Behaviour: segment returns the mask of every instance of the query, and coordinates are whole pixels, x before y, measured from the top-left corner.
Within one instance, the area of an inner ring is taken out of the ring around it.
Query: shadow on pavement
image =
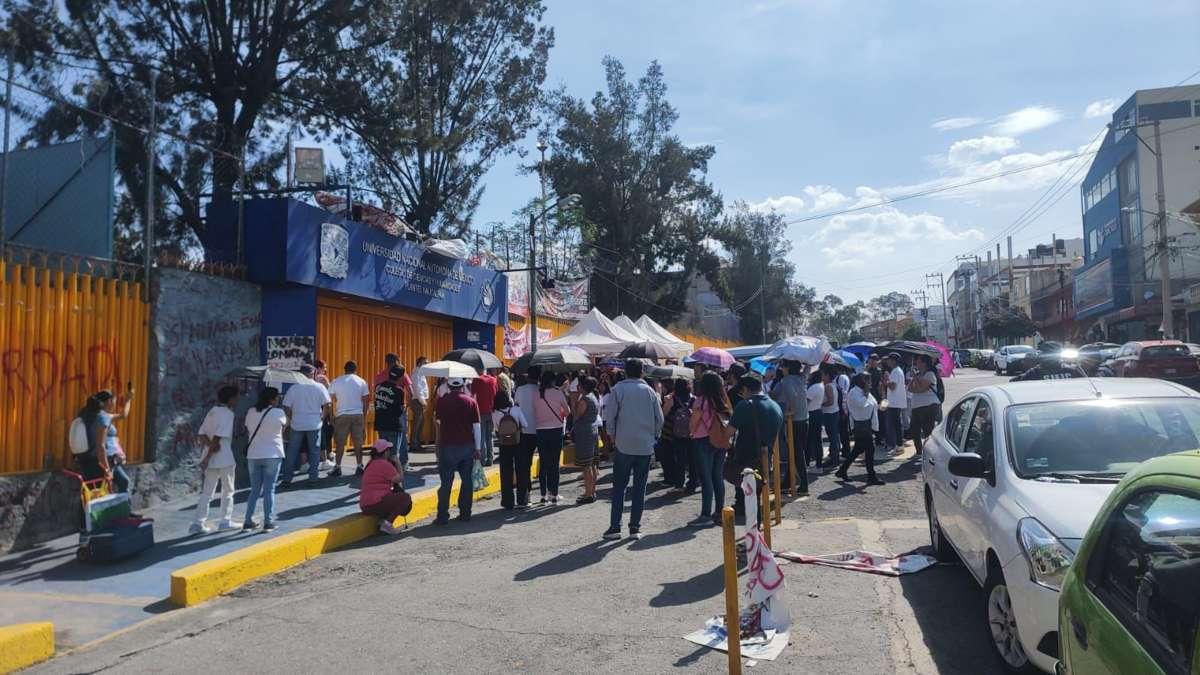
[[[529,581],[545,577],[571,573],[600,562],[612,551],[627,543],[627,538],[617,541],[597,540],[586,544],[574,550],[549,559],[519,572],[514,577],[514,581]]]
[[[942,564],[917,574],[903,575],[898,578],[905,599],[911,607],[927,649],[939,672],[970,672],[974,675],[990,675],[1004,672],[991,655],[990,635],[986,629],[982,591],[966,568],[959,564]],[[918,552],[930,554],[926,546]]]
[[[659,594],[650,600],[649,605],[657,608],[687,605],[709,599],[720,594],[724,588],[723,565],[719,564],[711,570],[704,572],[684,581],[662,583],[662,588]]]

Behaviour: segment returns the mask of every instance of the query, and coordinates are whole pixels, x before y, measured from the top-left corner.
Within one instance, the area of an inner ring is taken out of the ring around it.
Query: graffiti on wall
[[[124,389],[120,359],[117,347],[112,342],[100,342],[78,348],[69,344],[61,349],[42,347],[29,348],[15,347],[4,350],[0,355],[0,369],[8,396],[18,395],[35,396],[39,402],[72,391],[72,387],[82,384],[85,391],[95,391],[106,388],[120,391]]]

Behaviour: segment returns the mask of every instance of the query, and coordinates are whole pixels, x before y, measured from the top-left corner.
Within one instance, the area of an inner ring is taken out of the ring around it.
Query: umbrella
[[[472,379],[478,377],[478,373],[472,366],[456,361],[443,360],[426,364],[416,369],[415,375],[419,377],[450,378],[461,378]]]
[[[711,347],[704,347],[693,353],[689,358],[694,362],[716,367],[722,370],[727,369],[735,363],[734,357],[726,351],[722,349]]]
[[[500,369],[504,366],[499,359],[492,353],[482,350],[471,348],[454,350],[448,353],[443,357],[443,361],[454,361],[466,364],[472,367],[480,374],[489,369]]]
[[[935,348],[939,351],[939,356],[937,360],[940,377],[948,377],[952,376],[954,368],[954,362],[952,354],[948,348],[934,341],[928,341],[927,344]]]
[[[750,370],[761,375],[765,375],[768,369],[774,367],[773,364],[765,360],[761,357],[757,357],[750,360],[749,365]]]
[[[847,350],[831,351],[829,357],[837,364],[851,369],[856,373],[862,372],[864,365],[862,360],[853,353]]]
[[[645,341],[632,344],[620,352],[619,358],[639,358],[660,359],[677,358],[677,353],[676,351],[658,343],[649,341]]]
[[[266,366],[247,366],[232,370],[225,374],[226,378],[232,379],[261,380],[264,384],[271,385],[294,384],[311,382],[311,379],[296,371],[285,370]]]
[[[827,339],[807,336],[792,336],[779,341],[772,345],[762,357],[768,361],[783,360],[797,361],[809,365],[816,365],[822,363],[832,347]]]
[[[672,366],[658,366],[654,367],[649,371],[648,376],[653,379],[679,379],[694,380],[695,374],[691,368],[671,365]]]
[[[850,352],[862,361],[865,362],[869,356],[873,347],[875,346],[874,343],[856,343],[845,347],[844,347],[842,351]]]
[[[592,364],[591,357],[583,350],[573,347],[542,348],[535,352],[524,354],[513,363],[511,370],[517,374],[524,374],[531,366],[539,366],[543,371],[558,372],[566,372],[589,368]]]
[[[919,355],[924,355],[933,358],[935,361],[941,358],[941,353],[936,347],[920,342],[900,340],[900,341],[889,342],[878,345],[871,350],[874,353],[885,355],[892,352],[895,352],[912,356]]]

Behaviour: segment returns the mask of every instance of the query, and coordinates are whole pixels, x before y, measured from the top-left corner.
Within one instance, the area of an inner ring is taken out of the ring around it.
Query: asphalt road
[[[197,608],[168,612],[113,637],[40,666],[34,672],[321,672],[519,672],[658,673],[685,668],[700,672],[725,672],[727,657],[681,639],[710,617],[723,612],[720,530],[684,527],[699,511],[699,494],[676,502],[657,492],[649,496],[641,541],[602,542],[610,504],[540,508],[520,515],[500,510],[496,499],[481,503],[472,522],[439,528],[424,524],[397,538],[377,537],[258,582]],[[788,563],[785,595],[794,620],[790,644],[777,661],[755,664],[753,671],[825,673],[999,673],[986,642],[981,593],[968,573],[958,565],[943,565],[906,577],[894,578]],[[902,554],[928,545],[918,463],[902,456],[879,465],[885,486],[866,488],[864,482],[842,484],[824,476],[815,482],[809,499],[785,505],[783,524],[775,529],[775,548],[815,554],[861,549]],[[946,381],[949,401],[973,387],[1000,380],[983,371],[967,370]],[[571,474],[562,494],[573,498],[578,489]],[[600,496],[608,496],[606,470]]]

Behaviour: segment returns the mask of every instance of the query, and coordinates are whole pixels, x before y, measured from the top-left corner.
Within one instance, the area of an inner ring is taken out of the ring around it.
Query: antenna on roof
[[[1095,385],[1091,376],[1087,376],[1086,379],[1089,385],[1094,393],[1096,398],[1099,399],[1103,397],[1102,393]]]

